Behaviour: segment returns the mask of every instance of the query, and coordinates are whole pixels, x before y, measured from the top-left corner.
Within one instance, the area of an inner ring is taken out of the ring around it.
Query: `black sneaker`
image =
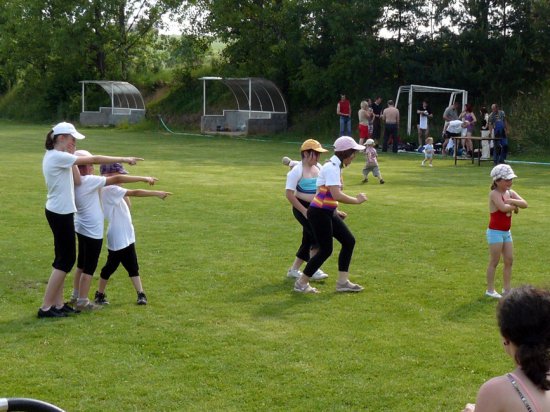
[[[145,305],[147,304],[147,300],[146,296],[144,292],[138,292],[137,297],[137,304],[140,305]]]
[[[64,303],[63,307],[59,309],[55,308],[57,310],[66,314],[67,315],[72,315],[79,314],[80,312],[80,311],[75,309],[66,303]]]
[[[106,299],[106,295],[105,293],[101,293],[98,291],[96,291],[94,300],[96,304],[104,305],[108,305],[109,303],[110,302]]]
[[[54,307],[52,306],[49,310],[44,310],[40,307],[37,314],[38,318],[54,318],[67,317],[67,314],[64,313],[58,310]]]

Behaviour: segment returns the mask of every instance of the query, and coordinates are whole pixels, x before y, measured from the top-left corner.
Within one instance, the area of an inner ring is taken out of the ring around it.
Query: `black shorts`
[[[78,244],[78,250],[77,267],[82,270],[84,274],[93,276],[98,264],[98,262],[102,247],[103,239],[96,239],[88,237],[77,232]]]

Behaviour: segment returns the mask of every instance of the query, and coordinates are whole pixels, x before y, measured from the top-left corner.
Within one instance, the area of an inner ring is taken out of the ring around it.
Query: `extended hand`
[[[361,193],[356,196],[357,202],[359,204],[363,203],[363,202],[367,201],[367,197],[365,193]]]
[[[134,165],[138,162],[136,161],[140,161],[144,160],[143,158],[133,157],[129,157],[124,159],[127,161],[125,162],[131,165]]]

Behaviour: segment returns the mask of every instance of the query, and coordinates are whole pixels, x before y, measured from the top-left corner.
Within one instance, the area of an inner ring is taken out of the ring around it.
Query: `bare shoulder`
[[[511,412],[523,410],[524,406],[516,391],[508,379],[506,375],[493,378],[483,384],[480,389],[476,401],[476,412]]]

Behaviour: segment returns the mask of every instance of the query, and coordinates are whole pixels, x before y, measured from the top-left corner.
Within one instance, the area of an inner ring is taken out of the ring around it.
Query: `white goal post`
[[[415,92],[420,93],[450,93],[449,106],[455,102],[457,95],[462,94],[462,107],[468,102],[468,91],[461,89],[447,88],[431,86],[413,85],[399,86],[395,103],[395,107],[397,107],[401,93],[408,93],[407,125],[407,136],[410,136],[411,132],[411,127],[413,116],[413,95]]]

